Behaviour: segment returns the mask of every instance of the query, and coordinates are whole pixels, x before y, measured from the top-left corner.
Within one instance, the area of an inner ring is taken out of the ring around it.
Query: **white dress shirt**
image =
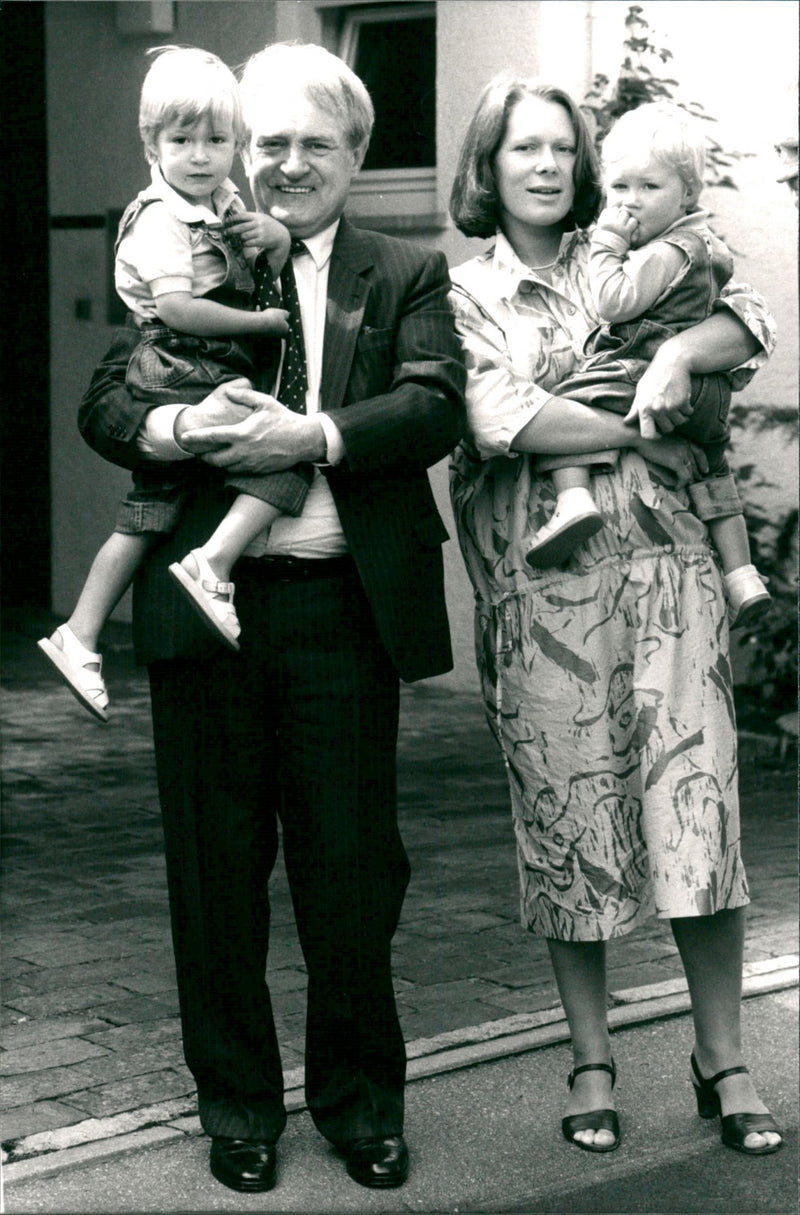
[[[290,555],[305,558],[323,558],[341,555],[348,550],[328,481],[316,467],[302,513],[299,517],[282,516],[277,519],[267,535],[262,535],[247,550],[247,556]],[[304,241],[309,254],[296,256],[293,260],[306,351],[307,377],[306,414],[319,413],[328,281],[330,258],[339,220],[328,228]],[[184,405],[165,405],[150,410],[144,420],[138,441],[141,451],[157,459],[174,460],[192,457],[177,445],[173,432],[174,422]],[[337,464],[344,456],[344,445],[339,431],[330,416],[320,413],[319,419],[325,433],[327,445],[327,464]],[[275,395],[280,399],[280,387]]]

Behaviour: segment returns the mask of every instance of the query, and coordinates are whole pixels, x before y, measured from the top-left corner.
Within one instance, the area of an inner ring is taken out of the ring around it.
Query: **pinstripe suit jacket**
[[[463,430],[464,365],[447,299],[450,283],[444,256],[402,240],[354,228],[343,218],[337,233],[330,264],[320,407],[334,419],[344,438],[346,457],[340,465],[326,471],[344,531],[383,642],[401,678],[410,681],[447,671],[452,663],[443,588],[441,545],[448,535],[435,506],[426,470],[454,448]],[[134,587],[134,641],[140,662],[204,652],[213,642],[176,593],[165,567],[209,536],[228,506],[219,472],[197,460],[188,504],[176,531],[149,554]],[[86,442],[108,460],[132,469],[143,463],[135,440],[146,409],[131,399],[124,386],[125,367],[136,338],[135,330],[121,330],[94,376],[79,411],[79,428]]]

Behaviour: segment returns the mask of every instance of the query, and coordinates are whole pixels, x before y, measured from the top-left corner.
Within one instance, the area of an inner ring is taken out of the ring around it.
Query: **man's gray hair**
[[[249,129],[261,95],[268,89],[301,85],[310,101],[329,113],[338,121],[351,148],[357,149],[368,144],[374,122],[374,110],[368,91],[358,76],[339,58],[317,44],[291,42],[269,45],[249,58],[242,71],[240,82],[245,121]]]

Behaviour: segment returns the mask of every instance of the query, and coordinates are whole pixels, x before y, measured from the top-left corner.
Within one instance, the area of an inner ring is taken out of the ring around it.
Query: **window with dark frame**
[[[341,55],[364,82],[372,98],[376,116],[374,132],[363,167],[364,171],[404,170],[436,167],[436,34],[435,3],[410,3],[352,7],[345,11],[341,35]]]

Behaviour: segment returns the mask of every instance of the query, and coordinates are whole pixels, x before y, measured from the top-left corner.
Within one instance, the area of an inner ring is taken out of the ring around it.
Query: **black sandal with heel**
[[[723,1145],[746,1154],[757,1155],[775,1153],[782,1145],[782,1138],[777,1144],[767,1144],[761,1147],[748,1147],[744,1141],[749,1134],[769,1132],[783,1136],[781,1131],[770,1113],[734,1113],[722,1116],[721,1102],[715,1086],[723,1079],[735,1074],[745,1074],[749,1071],[744,1065],[723,1070],[708,1079],[702,1077],[693,1052],[690,1063],[694,1076],[693,1085],[697,1102],[698,1113],[701,1118],[708,1119],[721,1116],[721,1137]]]
[[[597,1153],[607,1153],[619,1147],[620,1141],[620,1129],[617,1112],[609,1107],[585,1113],[565,1116],[562,1120],[562,1131],[565,1138],[571,1143],[584,1150]],[[576,1078],[579,1074],[590,1071],[604,1071],[611,1075],[612,1091],[616,1081],[616,1068],[613,1058],[610,1064],[602,1063],[583,1065],[574,1069],[568,1077],[568,1088],[572,1090]],[[611,1145],[600,1145],[593,1143],[585,1143],[575,1138],[575,1133],[584,1130],[606,1130],[614,1134],[615,1140]]]

